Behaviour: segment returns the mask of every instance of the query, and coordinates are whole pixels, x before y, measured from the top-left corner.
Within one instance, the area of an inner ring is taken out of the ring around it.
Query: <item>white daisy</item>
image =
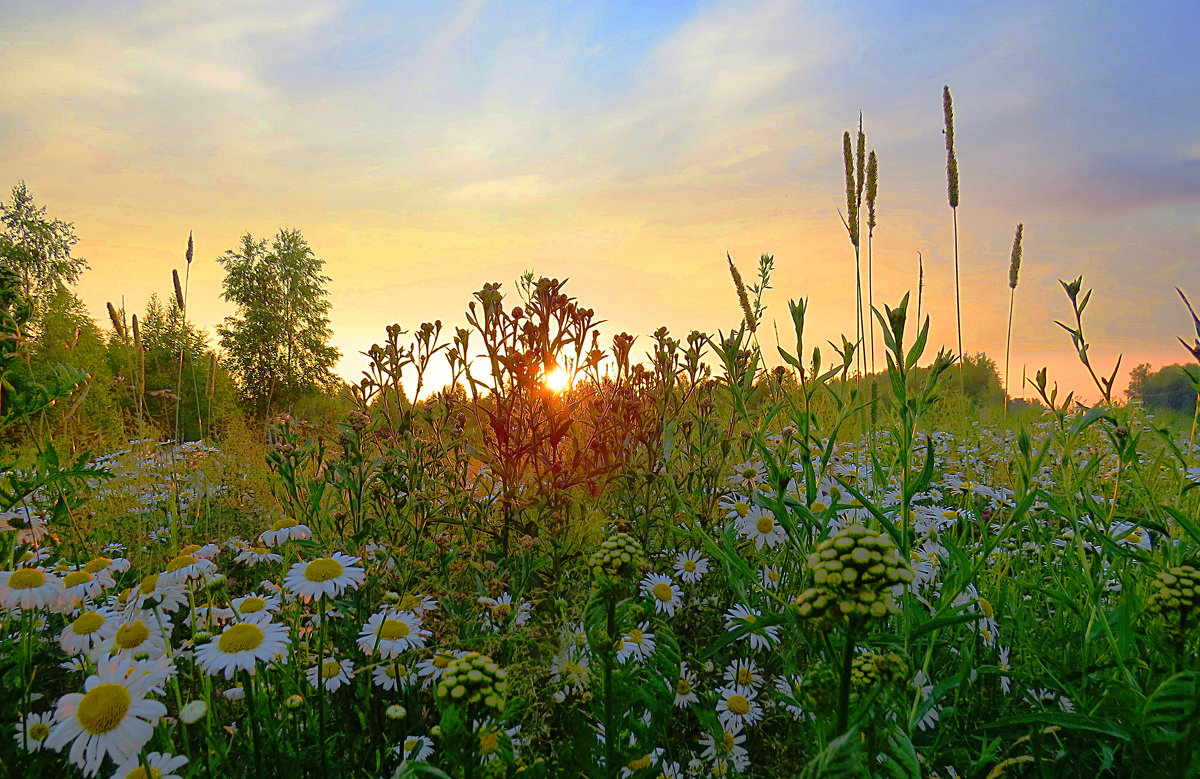
[[[417,673],[404,664],[395,659],[377,664],[372,671],[372,678],[375,685],[385,690],[390,691],[398,689],[406,689],[417,681]]]
[[[231,605],[235,620],[258,620],[264,616],[276,613],[281,605],[281,599],[276,595],[261,596],[255,593],[251,593],[232,600]]]
[[[745,726],[753,725],[761,719],[763,714],[762,708],[756,700],[757,693],[754,689],[745,688],[738,690],[731,688],[724,688],[719,691],[719,699],[716,706],[719,721],[727,729],[735,723]]]
[[[167,640],[171,632],[171,623],[165,617],[157,621],[151,616],[129,618],[118,626],[113,637],[112,654],[116,657],[132,659],[138,656],[159,657],[166,652]]]
[[[42,749],[54,723],[54,716],[52,711],[42,713],[31,713],[18,722],[13,737],[17,746],[29,752],[35,752]]]
[[[285,518],[276,522],[271,529],[263,532],[258,539],[260,543],[267,547],[275,547],[287,541],[307,539],[312,537],[312,531],[308,526],[300,524],[294,518]]]
[[[162,575],[164,582],[168,584],[183,584],[189,581],[200,579],[207,581],[217,573],[217,566],[211,560],[187,554],[182,554],[169,561]]]
[[[709,570],[709,564],[706,558],[697,550],[688,550],[679,553],[674,564],[674,569],[684,583],[694,583],[700,580]]]
[[[63,581],[52,573],[48,573],[40,568],[22,568],[15,571],[0,571],[0,606],[11,611],[49,608],[54,611],[63,608],[66,595]]]
[[[680,677],[675,685],[673,706],[683,708],[692,705],[698,701],[698,697],[696,693],[696,678],[695,673],[689,670],[685,663],[681,668],[680,673]]]
[[[75,655],[90,653],[97,645],[115,636],[118,626],[117,616],[105,606],[92,610],[84,611],[65,627],[59,637],[59,643],[65,653]]]
[[[287,573],[284,583],[288,590],[307,602],[321,598],[331,598],[339,596],[348,588],[357,589],[365,579],[364,569],[357,566],[361,559],[336,551],[332,556],[317,559],[307,563],[301,562],[294,564]]]
[[[103,573],[94,575],[84,570],[76,570],[68,573],[62,578],[68,601],[73,604],[88,599],[98,597],[109,587],[113,586],[115,582],[111,576]]]
[[[427,687],[438,681],[450,662],[465,655],[463,650],[440,650],[434,656],[421,660],[417,665],[417,672],[424,680],[421,687]]]
[[[780,676],[776,681],[775,686],[779,701],[796,722],[806,717],[815,721],[816,717],[815,713],[805,710],[802,704],[808,697],[804,689],[802,677],[798,675]]]
[[[157,752],[152,752],[145,756],[145,764],[151,769],[148,775],[141,762],[137,757],[120,766],[111,779],[147,779],[148,776],[154,779],[182,779],[176,771],[189,762],[186,756],[173,755]]]
[[[726,669],[724,676],[726,687],[738,692],[749,690],[757,691],[765,683],[765,679],[757,665],[752,659],[735,659]]]
[[[772,643],[776,644],[780,642],[777,626],[763,626],[759,624],[762,612],[744,605],[738,604],[726,612],[726,628],[733,633],[748,630],[737,637],[749,639],[750,647],[755,650],[769,648]]]
[[[772,511],[755,506],[739,523],[739,536],[754,541],[756,548],[761,550],[764,546],[772,548],[779,544],[787,541],[788,536],[782,526],[776,522]]]
[[[717,761],[726,760],[732,762],[738,771],[744,770],[749,764],[749,757],[746,749],[743,745],[746,740],[746,735],[740,722],[735,721],[727,724],[722,722],[722,732],[718,737],[706,732],[701,738],[701,744],[705,747],[700,757],[706,761]]]
[[[643,622],[640,626],[632,629],[625,633],[621,639],[621,646],[616,655],[616,659],[623,664],[630,659],[643,660],[651,656],[655,650],[654,634],[648,631],[649,626],[648,622]]]
[[[253,674],[259,661],[268,662],[281,657],[286,653],[290,638],[287,626],[265,621],[243,622],[232,625],[195,651],[195,659],[200,668],[210,675],[223,673],[226,679],[232,679],[238,670],[245,670]]]
[[[126,601],[126,609],[135,612],[147,612],[155,610],[168,614],[173,613],[188,603],[187,592],[185,586],[173,584],[165,575],[156,573],[145,576],[135,591],[131,591]]]
[[[432,597],[421,593],[405,593],[396,604],[396,608],[401,611],[408,611],[418,616],[422,616],[428,612],[434,611],[438,609],[438,601]]]
[[[326,691],[332,692],[349,683],[354,674],[354,664],[348,660],[338,660],[332,657],[326,657],[321,664],[310,667],[306,672],[306,676],[310,684],[315,688],[322,684]]]
[[[641,581],[642,590],[653,597],[655,606],[655,613],[665,613],[669,616],[674,616],[676,608],[681,604],[681,593],[669,577],[658,574],[647,574]]]
[[[136,665],[128,660],[113,659],[98,667],[97,672],[86,680],[83,693],[68,693],[58,700],[55,714],[56,722],[45,742],[46,746],[60,752],[70,742],[69,759],[89,776],[96,775],[106,754],[119,764],[137,759],[142,748],[150,738],[160,718],[168,712],[161,702],[145,698],[155,683],[151,676],[130,672]]]
[[[394,751],[401,753],[403,762],[421,762],[426,760],[432,755],[434,748],[432,740],[425,736],[411,736],[395,747]]]
[[[381,657],[392,658],[409,649],[423,648],[431,632],[421,629],[422,619],[409,612],[386,609],[373,615],[363,627],[357,642],[360,650],[369,655],[377,652]]]
[[[483,619],[484,626],[496,633],[507,627],[517,627],[525,625],[530,619],[532,604],[521,597],[514,610],[512,597],[510,593],[506,592],[496,599],[484,597],[479,599],[479,603],[485,608]]]
[[[235,562],[243,563],[249,566],[253,566],[262,563],[279,563],[283,561],[282,555],[271,552],[265,547],[252,547],[244,550],[235,557]]]

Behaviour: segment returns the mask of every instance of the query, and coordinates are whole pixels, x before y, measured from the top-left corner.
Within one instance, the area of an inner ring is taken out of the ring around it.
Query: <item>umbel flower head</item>
[[[1194,626],[1200,616],[1200,571],[1191,566],[1186,565],[1171,568],[1159,573],[1151,585],[1152,592],[1147,600],[1148,612],[1166,617],[1176,630],[1186,630],[1189,625]]]
[[[625,533],[617,532],[602,542],[589,558],[588,565],[595,577],[607,577],[612,579],[631,578],[640,572],[642,557],[641,547],[633,537]]]
[[[799,616],[806,619],[869,618],[884,618],[899,611],[892,593],[893,587],[913,581],[913,573],[907,562],[903,560],[889,538],[860,524],[847,525],[822,543],[808,556],[808,566],[812,569],[815,586],[804,591],[796,600]]]
[[[867,653],[857,655],[853,658],[851,672],[851,683],[855,690],[864,692],[877,686],[894,686],[907,681],[909,676],[909,667],[905,659],[895,653],[880,654]]]
[[[461,657],[451,660],[441,675],[436,691],[439,704],[459,704],[475,710],[483,709],[498,714],[504,711],[507,690],[506,673],[490,657],[474,652],[470,652]]]

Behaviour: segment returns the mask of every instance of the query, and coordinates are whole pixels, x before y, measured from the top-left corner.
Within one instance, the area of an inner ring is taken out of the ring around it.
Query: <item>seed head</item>
[[[1015,234],[1010,261],[1009,278],[1009,284],[1010,288],[1015,290],[1017,286],[1022,256],[1022,245],[1023,223],[1018,223]]]

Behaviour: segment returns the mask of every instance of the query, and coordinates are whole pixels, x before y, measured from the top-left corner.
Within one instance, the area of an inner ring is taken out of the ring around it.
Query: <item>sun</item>
[[[553,392],[558,393],[566,389],[570,383],[570,378],[567,372],[560,367],[556,367],[548,371],[544,376],[543,381],[546,387]]]

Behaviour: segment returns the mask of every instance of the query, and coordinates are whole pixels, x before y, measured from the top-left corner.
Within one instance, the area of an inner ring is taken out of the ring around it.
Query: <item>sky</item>
[[[362,353],[395,322],[411,330],[429,319],[460,326],[473,292],[497,280],[515,301],[514,281],[525,271],[570,280],[565,290],[603,319],[604,342],[627,330],[646,351],[651,332],[665,324],[675,336],[735,328],[741,316],[726,266],[726,251],[748,277],[765,251],[775,257],[764,348],[774,354],[773,320],[788,332],[787,300],[808,297],[810,346],[854,332],[854,254],[837,212],[845,203],[841,138],[862,116],[868,144],[880,157],[878,224],[873,241],[874,301],[893,305],[917,284],[918,251],[924,262],[923,310],[932,317],[931,342],[956,348],[953,237],[946,191],[941,87],[952,89],[962,192],[958,216],[964,351],[989,353],[1003,369],[1010,251],[1015,224],[1025,223],[1023,267],[1015,298],[1011,383],[1048,365],[1051,380],[1094,400],[1067,333],[1053,323],[1072,316],[1059,280],[1078,277],[1095,290],[1084,321],[1098,373],[1147,361],[1156,367],[1189,358],[1175,338],[1193,332],[1175,286],[1200,299],[1200,72],[1194,38],[1200,7],[1188,3],[820,1],[543,3],[472,0],[456,3],[248,0],[236,2],[9,2],[0,33],[0,198],[20,179],[52,216],[73,222],[89,267],[76,291],[101,323],[108,300],[139,312],[152,292],[168,298],[191,229],[197,250],[189,279],[189,316],[210,331],[234,309],[221,298],[220,256],[248,232],[259,238],[298,227],[325,265],[339,373],[354,381],[368,362]]]

